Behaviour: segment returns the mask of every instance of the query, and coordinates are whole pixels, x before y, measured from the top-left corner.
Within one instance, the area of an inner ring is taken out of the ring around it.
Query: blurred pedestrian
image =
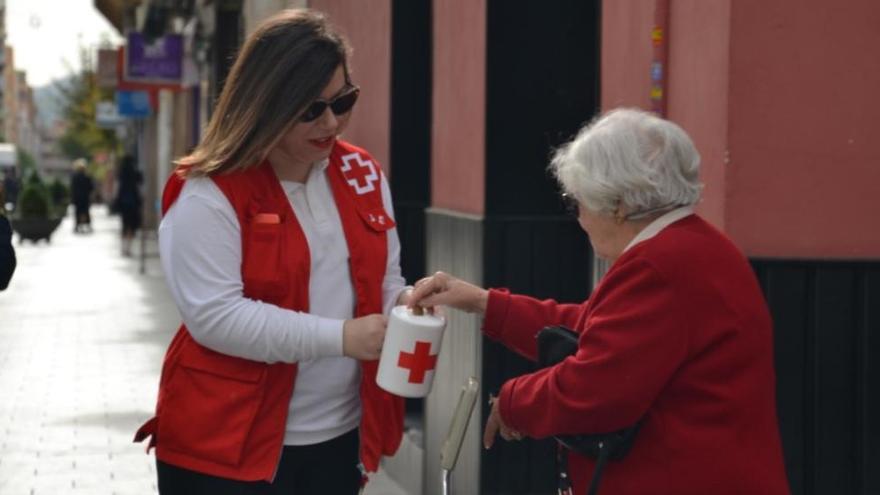
[[[133,240],[142,223],[142,199],[140,188],[143,177],[132,155],[124,155],[120,162],[117,174],[117,193],[113,205],[116,212],[120,214],[122,226],[121,234],[122,240],[122,256],[131,256],[131,249]]]
[[[165,187],[159,245],[163,270],[184,322],[167,351],[161,378],[156,415],[138,431],[138,440],[151,436],[156,446],[158,485],[161,494],[358,494],[364,471],[376,471],[381,456],[394,454],[402,438],[403,400],[378,388],[375,379],[388,314],[394,305],[407,303],[408,294],[399,267],[400,247],[392,214],[390,189],[379,166],[366,151],[338,139],[346,127],[360,92],[349,74],[346,43],[319,12],[287,9],[262,23],[245,42],[229,74],[202,142],[190,155],[178,161],[178,168]]]
[[[9,168],[4,172],[3,188],[5,197],[4,204],[0,204],[0,206],[5,206],[7,212],[14,211],[16,207],[20,188],[20,183],[15,168]]]
[[[4,205],[4,191],[0,191],[0,290],[4,290],[7,288],[16,266],[16,261],[15,252],[12,243],[12,230],[6,212]]]
[[[71,191],[72,201],[74,205],[74,218],[75,222],[74,233],[84,233],[92,231],[90,212],[91,200],[92,194],[94,190],[94,182],[88,174],[86,170],[86,161],[83,159],[76,159],[73,164],[74,171],[71,181]]]

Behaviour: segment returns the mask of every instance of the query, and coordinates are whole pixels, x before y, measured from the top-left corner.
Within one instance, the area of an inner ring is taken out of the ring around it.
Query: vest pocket
[[[368,208],[358,207],[358,214],[370,230],[377,232],[384,232],[396,226],[395,222],[390,215],[389,216],[382,206],[374,208]]]
[[[189,340],[181,353],[178,363],[167,384],[167,392],[159,419],[158,438],[162,447],[206,461],[235,467],[240,464],[247,435],[251,430],[262,400],[267,364],[217,353]]]
[[[242,272],[244,295],[249,298],[273,302],[280,295],[284,293],[284,282],[281,259],[284,238],[283,231],[284,223],[260,221],[262,216],[267,214],[258,214],[250,223],[244,245]]]

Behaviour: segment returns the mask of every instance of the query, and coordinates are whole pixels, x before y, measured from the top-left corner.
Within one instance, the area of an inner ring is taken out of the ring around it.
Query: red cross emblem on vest
[[[436,369],[437,355],[430,355],[431,342],[416,341],[414,352],[410,353],[405,351],[401,351],[398,360],[398,366],[409,370],[408,383],[423,384],[427,371]]]
[[[341,170],[346,180],[355,190],[358,195],[362,195],[375,190],[374,183],[378,181],[379,177],[371,160],[363,160],[360,154],[355,152],[342,156],[343,163]]]

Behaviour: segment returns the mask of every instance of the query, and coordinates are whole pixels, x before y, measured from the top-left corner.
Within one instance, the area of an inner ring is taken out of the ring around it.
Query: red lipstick
[[[309,142],[314,146],[321,149],[325,149],[329,148],[334,144],[335,140],[335,136],[330,136],[325,138],[319,139],[310,139]]]

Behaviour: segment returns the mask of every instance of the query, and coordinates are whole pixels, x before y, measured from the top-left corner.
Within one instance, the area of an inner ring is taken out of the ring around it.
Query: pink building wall
[[[880,134],[880,99],[874,96],[880,86],[880,68],[874,47],[880,46],[880,4],[870,0],[827,2],[820,0],[776,0],[772,2],[735,2],[728,0],[678,0],[671,2],[667,100],[669,117],[690,132],[703,158],[702,179],[706,186],[699,212],[727,232],[750,257],[858,259],[880,257],[880,228],[875,217],[880,208],[880,154],[871,139]],[[607,0],[603,1],[602,80],[602,110],[624,105],[649,108],[651,44],[649,34],[653,24],[653,2]]]
[[[350,61],[353,82],[361,87],[361,94],[344,138],[368,150],[383,166],[386,172],[390,171],[390,110],[391,60],[391,0],[374,0],[353,2],[349,0],[309,0],[309,7],[326,13],[332,22],[343,32],[353,49],[352,57]]]
[[[880,104],[880,59],[876,48],[880,46],[880,4],[874,0],[850,0],[842,3],[822,0],[779,0],[772,2],[732,2],[729,143],[731,159],[728,175],[727,230],[751,255],[814,258],[880,258],[880,151],[878,147]]]
[[[433,36],[432,157],[432,206],[479,215],[484,214],[485,188],[485,58],[486,0],[434,0],[433,5]]]
[[[486,0],[434,0],[433,5],[433,57],[431,183],[432,206],[470,214],[483,215],[485,196],[485,48]],[[393,164],[389,164],[390,146],[391,26],[391,0],[373,0],[361,2],[346,0],[308,0],[309,7],[325,12],[348,39],[353,48],[352,66],[353,80],[363,89],[345,138],[367,149],[393,174]]]
[[[619,107],[629,107],[650,108],[650,66],[652,59],[651,30],[653,23],[653,10],[645,0],[605,0],[601,6],[602,18],[601,65],[600,71],[601,85],[601,107],[603,111]]]
[[[722,230],[726,227],[725,204],[727,192],[726,167],[728,112],[728,77],[730,34],[730,0],[676,0],[671,11],[668,31],[670,56],[668,62],[667,116],[685,129],[693,139],[701,155],[701,179],[705,186],[702,200],[697,209],[700,214]]]

